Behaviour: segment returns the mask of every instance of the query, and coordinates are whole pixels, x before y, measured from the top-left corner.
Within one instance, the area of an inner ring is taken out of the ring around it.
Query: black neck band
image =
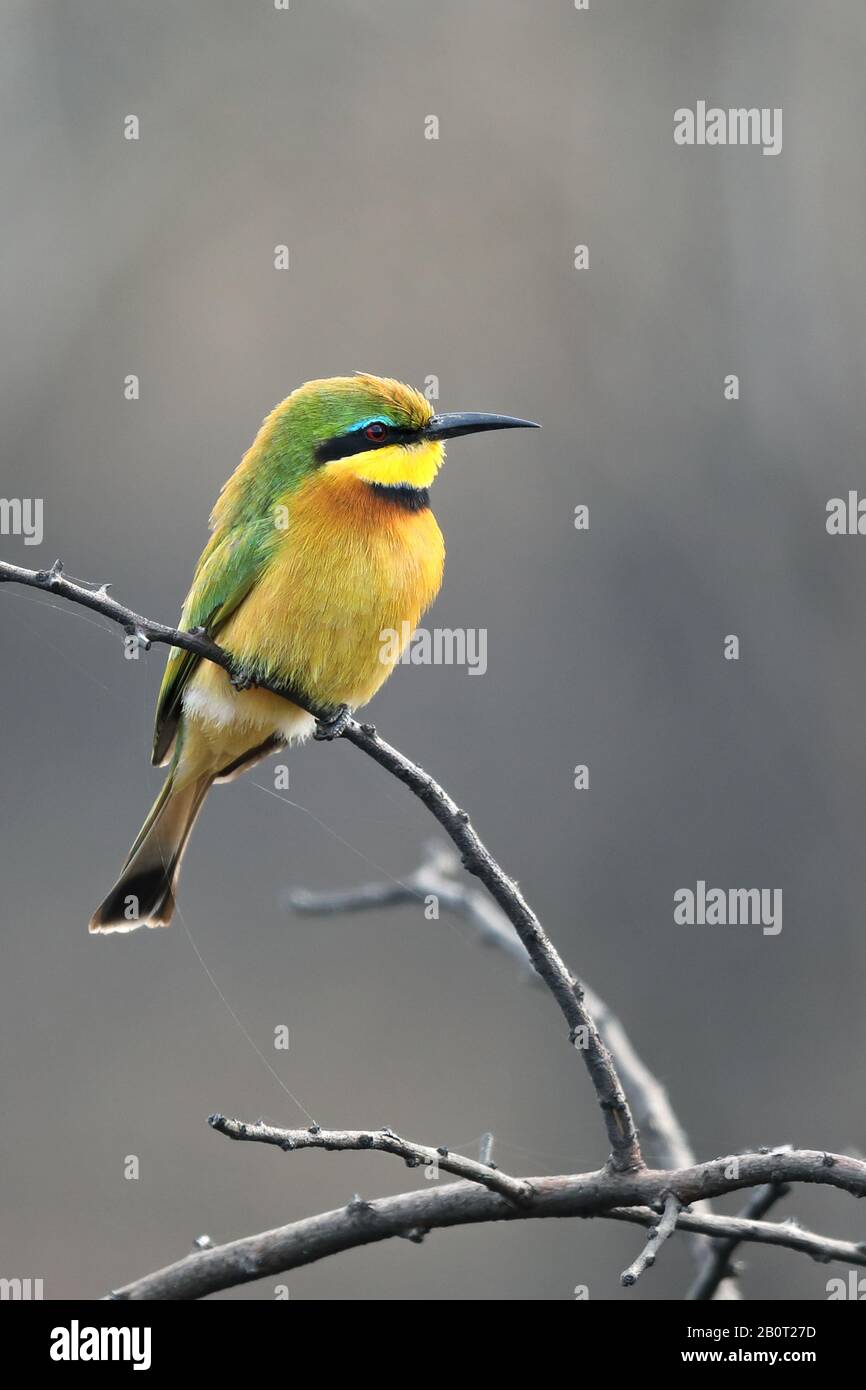
[[[377,497],[407,511],[414,512],[426,509],[429,505],[429,491],[425,488],[417,488],[406,484],[394,485],[388,485],[373,482],[367,484]]]

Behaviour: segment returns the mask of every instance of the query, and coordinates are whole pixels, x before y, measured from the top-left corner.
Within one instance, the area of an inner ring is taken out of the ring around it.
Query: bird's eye
[[[367,425],[364,430],[365,437],[369,440],[375,442],[380,442],[387,436],[387,427],[382,422],[374,421]]]

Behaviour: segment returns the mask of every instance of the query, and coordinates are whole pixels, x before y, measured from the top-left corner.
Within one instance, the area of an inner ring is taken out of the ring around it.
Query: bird
[[[475,432],[538,427],[536,422],[494,413],[436,413],[424,393],[397,380],[362,373],[310,381],[295,389],[264,420],[252,444],[220,492],[210,518],[211,536],[198,562],[180,617],[180,627],[205,634],[229,653],[234,674],[186,649],[171,648],[157,702],[152,763],[169,767],[163,787],[130,850],[118,880],[90,920],[90,933],[112,933],[171,924],[179,872],[189,835],[212,784],[230,781],[281,747],[309,736],[339,737],[350,713],[368,702],[391,673],[411,632],[440,590],[445,558],[444,538],[430,508],[429,490],[445,458],[445,441]],[[325,714],[318,720],[300,705],[256,686],[261,680],[280,684]],[[402,634],[402,641],[382,643],[384,634]]]

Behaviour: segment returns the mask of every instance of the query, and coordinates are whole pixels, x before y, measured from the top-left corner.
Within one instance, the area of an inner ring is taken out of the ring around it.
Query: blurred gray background
[[[152,617],[174,620],[205,538],[208,509],[268,410],[303,379],[363,369],[417,383],[440,377],[440,408],[505,411],[542,420],[544,432],[455,441],[433,497],[449,548],[445,587],[427,624],[487,628],[489,672],[402,666],[369,710],[382,732],[443,780],[538,910],[568,962],[610,1002],[665,1083],[702,1159],[759,1143],[864,1149],[863,538],[829,538],[824,505],[863,482],[866,15],[857,0],[662,0],[573,7],[571,0],[297,0],[282,14],[267,0],[5,1],[0,22],[2,133],[2,495],[45,498],[44,544],[3,538],[3,557],[114,584],[117,596]],[[2,1275],[44,1278],[46,1296],[92,1298],[185,1253],[204,1230],[217,1242],[425,1180],[384,1156],[295,1154],[232,1144],[206,1127],[210,1110],[295,1125],[306,1122],[233,1021],[179,921],[170,931],[89,940],[86,920],[110,884],[161,781],[147,759],[163,652],[125,662],[119,630],[43,596],[5,586],[0,595],[2,658]],[[179,902],[191,936],[225,1000],[288,1088],[323,1126],[392,1127],[420,1141],[469,1147],[492,1129],[501,1166],[527,1173],[587,1170],[607,1154],[594,1099],[553,1004],[455,922],[409,910],[316,922],[288,917],[278,902],[286,886],[335,887],[412,871],[433,823],[410,795],[349,745],[309,746],[291,756],[291,806],[273,800],[271,764],[212,796],[191,842]],[[633,1292],[618,1289],[638,1233],[604,1222],[525,1223],[434,1233],[422,1247],[394,1240],[289,1275],[294,1299],[567,1299],[584,1283],[593,1298],[679,1298],[692,1272],[683,1240]],[[784,108],[784,150],[676,148],[672,112],[694,102]],[[701,878],[718,886],[782,888],[785,928],[675,926],[672,894]],[[831,1270],[784,1251],[750,1249],[743,1286],[749,1297],[822,1299]],[[797,1191],[782,1209],[827,1233],[866,1238],[866,1214],[842,1193]],[[740,663],[722,660],[725,634],[740,635]],[[590,765],[590,791],[572,790],[574,764]],[[723,400],[723,377],[740,375],[741,400]],[[291,270],[273,270],[275,244],[289,244]],[[269,1281],[224,1297],[273,1298]],[[291,1028],[291,1052],[273,1052],[277,1025]],[[577,503],[592,509],[588,533],[571,525]],[[141,400],[124,400],[126,374],[140,375]],[[589,244],[590,269],[573,269],[575,244]],[[139,142],[122,138],[128,113],[142,122]],[[140,1181],[124,1180],[127,1154],[140,1157]],[[439,141],[423,138],[429,114],[440,119]]]

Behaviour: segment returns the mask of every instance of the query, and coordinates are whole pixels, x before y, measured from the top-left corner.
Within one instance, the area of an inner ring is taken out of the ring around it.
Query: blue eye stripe
[[[362,430],[373,424],[382,424],[391,428],[395,427],[393,420],[386,416],[382,415],[363,419],[350,427],[347,433],[354,433]]]

